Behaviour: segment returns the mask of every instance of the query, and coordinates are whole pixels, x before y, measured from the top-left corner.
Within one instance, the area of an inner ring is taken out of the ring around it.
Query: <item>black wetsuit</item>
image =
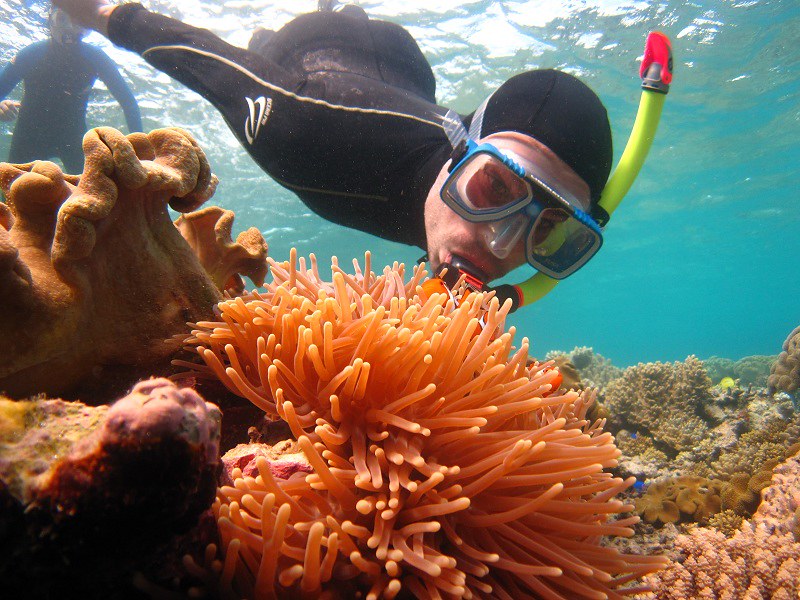
[[[137,4],[126,4],[114,9],[109,24],[109,38],[116,44],[140,54],[151,64],[201,94],[219,110],[240,142],[255,160],[276,181],[297,194],[308,207],[326,219],[391,240],[425,248],[424,207],[425,197],[452,150],[442,125],[447,109],[436,106],[434,75],[413,38],[399,25],[367,19],[363,11],[323,12],[301,15],[273,34],[258,54],[226,43],[212,33],[148,11]]]
[[[22,163],[37,159],[60,158],[68,172],[79,173],[83,170],[82,138],[86,130],[85,114],[90,93],[96,79],[101,79],[123,109],[129,131],[141,131],[141,118],[136,100],[111,59],[101,49],[82,42],[61,44],[48,40],[35,43],[21,50],[15,58],[0,74],[0,101],[20,82],[24,81],[24,92],[9,154],[9,162]]]

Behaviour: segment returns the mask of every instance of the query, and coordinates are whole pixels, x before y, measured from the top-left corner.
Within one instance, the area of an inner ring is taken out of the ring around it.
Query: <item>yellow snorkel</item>
[[[625,148],[617,166],[602,192],[598,205],[605,218],[599,219],[602,226],[617,208],[637,177],[651,147],[659,122],[663,106],[672,78],[673,63],[669,39],[662,32],[652,32],[647,37],[644,56],[640,69],[640,75],[642,79],[642,94],[634,125]],[[501,302],[509,297],[513,303],[512,311],[535,302],[554,289],[558,281],[542,273],[536,273],[532,278],[515,285],[504,284],[493,288]]]

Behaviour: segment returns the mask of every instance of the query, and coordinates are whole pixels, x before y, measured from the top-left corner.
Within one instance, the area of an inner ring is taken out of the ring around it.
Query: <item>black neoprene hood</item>
[[[577,173],[589,186],[593,204],[597,202],[610,174],[613,157],[611,130],[606,110],[599,98],[588,86],[575,77],[561,71],[546,69],[526,72],[513,77],[501,85],[491,96],[485,110],[480,138],[501,131],[514,131],[532,136],[551,150]]]

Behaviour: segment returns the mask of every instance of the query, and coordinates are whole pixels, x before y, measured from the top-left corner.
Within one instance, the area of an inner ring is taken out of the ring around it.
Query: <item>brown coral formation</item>
[[[644,494],[635,501],[636,510],[646,522],[656,524],[676,523],[680,521],[685,522],[705,523],[713,515],[721,511],[721,495],[722,482],[695,476],[679,476],[652,483]]]
[[[622,375],[623,369],[614,366],[610,360],[595,352],[592,347],[583,347],[577,347],[567,354],[570,358],[571,362],[577,370],[584,384],[596,387],[602,392],[609,383]]]
[[[159,547],[174,535],[190,529],[213,500],[219,469],[220,411],[189,389],[182,389],[162,378],[138,383],[129,395],[108,407],[92,407],[58,400],[0,401],[0,488],[4,510],[0,519],[0,579],[7,597],[44,598],[60,595],[67,597],[132,597],[133,589],[129,584],[132,570],[145,567]]]
[[[244,291],[245,285],[240,273],[246,273],[257,287],[262,285],[268,270],[266,259],[267,245],[259,230],[254,227],[240,233],[234,243],[232,239],[234,212],[215,206],[211,206],[181,216],[175,221],[175,225],[194,251],[202,265],[218,289],[226,291],[231,295],[239,295]]]
[[[706,436],[712,421],[705,409],[712,399],[711,384],[701,361],[691,355],[684,362],[668,363],[643,363],[626,369],[621,377],[610,382],[606,389],[605,404],[616,420],[620,420],[623,427],[651,437],[658,448],[673,455],[684,450],[690,450]]]
[[[798,510],[800,506],[800,457],[795,456],[777,468],[769,488],[764,491],[761,505],[751,521],[745,522],[730,539],[714,529],[696,528],[688,535],[679,536],[676,541],[676,558],[666,570],[649,578],[657,590],[649,597],[659,600],[682,600],[686,598],[724,598],[792,600],[800,595],[800,543],[796,537]]]
[[[800,387],[800,326],[798,326],[788,336],[783,345],[783,349],[778,358],[771,368],[768,380],[768,386],[771,394],[780,391],[788,393],[795,393]]]
[[[0,164],[0,185],[8,203],[0,208],[0,292],[6,303],[0,315],[0,390],[17,397],[43,392],[60,396],[79,384],[121,379],[123,387],[142,375],[157,372],[180,345],[169,337],[185,330],[185,322],[208,318],[221,294],[169,217],[167,205],[183,213],[197,207],[213,194],[216,183],[204,154],[187,131],[173,128],[126,136],[105,126],[88,132],[84,138],[85,168],[81,177],[63,174],[54,163],[39,161],[24,165]],[[229,247],[219,251],[214,276],[224,282],[233,277],[232,266],[240,267],[242,255],[233,260],[220,258],[235,252]],[[249,267],[267,252],[249,232],[246,256]],[[230,232],[230,215],[223,214],[217,234]],[[201,230],[214,229],[206,213]],[[263,277],[263,266],[252,272]]]
[[[602,424],[584,419],[591,397],[573,392],[551,393],[558,372],[539,365],[527,367],[528,340],[512,349],[513,331],[501,331],[508,308],[474,293],[457,307],[441,293],[421,302],[417,291],[423,271],[419,268],[408,283],[399,264],[375,277],[368,264],[350,275],[334,263],[332,283],[321,280],[313,255],[309,266],[293,257],[289,263],[270,265],[274,279],[267,290],[220,303],[219,321],[199,323],[190,341],[207,366],[193,366],[201,376],[214,376],[272,416],[287,421],[314,472],[276,479],[265,457],[256,457],[256,473],[233,470],[233,484],[220,488],[215,506],[221,539],[200,561],[218,582],[223,594],[232,597],[314,597],[324,594],[391,598],[401,594],[417,597],[571,598],[622,597],[619,587],[660,566],[661,559],[625,555],[597,543],[605,535],[629,535],[637,518],[621,514],[633,508],[613,497],[633,483],[606,473],[620,455]]]

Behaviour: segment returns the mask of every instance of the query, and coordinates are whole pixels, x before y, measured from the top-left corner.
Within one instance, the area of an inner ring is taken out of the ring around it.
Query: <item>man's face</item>
[[[487,239],[488,223],[472,223],[465,220],[448,207],[441,199],[440,192],[448,176],[449,160],[441,170],[427,197],[425,207],[425,222],[430,266],[435,269],[444,262],[450,262],[454,254],[467,260],[483,271],[491,281],[526,263],[524,235],[516,244],[505,258],[499,258],[490,251]],[[481,139],[480,143],[487,142],[492,144],[502,152],[508,151],[520,158],[524,168],[526,162],[538,164],[557,177],[562,187],[571,193],[588,208],[590,195],[588,185],[567,165],[545,146],[530,136],[514,132],[498,132]],[[487,172],[485,186],[476,192],[488,192],[500,186]],[[473,185],[480,187],[483,180],[477,177]]]

